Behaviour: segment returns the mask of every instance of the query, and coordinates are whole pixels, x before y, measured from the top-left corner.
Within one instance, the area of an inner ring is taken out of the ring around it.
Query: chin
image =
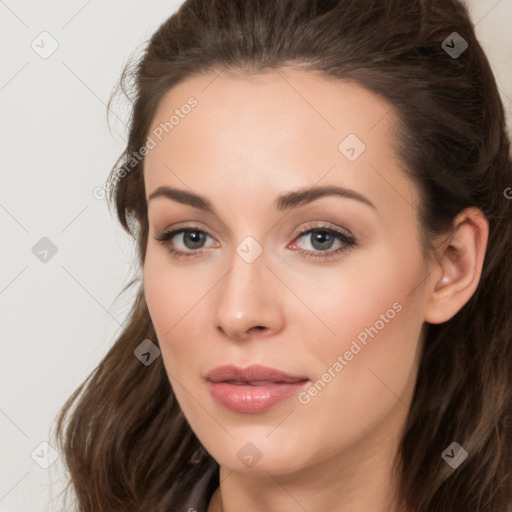
[[[281,443],[274,444],[264,437],[269,433],[263,435],[253,435],[249,434],[243,437],[247,441],[242,441],[239,435],[237,439],[231,439],[228,445],[222,446],[217,443],[213,443],[214,448],[209,452],[216,461],[224,468],[240,473],[255,475],[282,474],[288,474],[298,471],[303,465],[300,460],[305,454],[302,446],[289,446],[283,447]]]

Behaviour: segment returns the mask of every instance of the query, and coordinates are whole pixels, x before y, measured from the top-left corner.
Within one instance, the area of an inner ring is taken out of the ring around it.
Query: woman
[[[65,406],[56,425],[80,511],[181,510],[226,511],[357,510],[420,512],[449,511],[508,512],[512,511],[511,355],[512,259],[511,160],[503,108],[489,63],[477,40],[465,7],[457,0],[318,1],[314,0],[189,0],[155,32],[139,62],[125,70],[121,84],[135,93],[127,147],[110,175],[110,199],[124,228],[135,237],[141,266],[138,293],[127,326],[103,361]]]

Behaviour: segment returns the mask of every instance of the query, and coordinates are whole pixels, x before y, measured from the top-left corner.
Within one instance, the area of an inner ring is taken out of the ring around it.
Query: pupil
[[[325,231],[316,231],[313,240],[313,245],[314,247],[316,243],[320,243],[319,249],[323,249],[331,247],[329,242],[332,242],[332,235],[329,233]],[[327,247],[325,244],[327,241]]]
[[[185,244],[188,245],[192,245],[192,247],[187,247],[193,249],[198,248],[194,246],[196,245],[200,245],[201,243],[202,233],[201,233],[197,231],[191,231],[187,234],[190,241],[191,239],[191,244]]]

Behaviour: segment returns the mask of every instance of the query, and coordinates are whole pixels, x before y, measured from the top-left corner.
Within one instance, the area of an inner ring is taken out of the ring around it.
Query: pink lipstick
[[[266,411],[301,390],[309,380],[307,377],[290,375],[276,369],[260,365],[252,365],[246,368],[241,368],[229,365],[216,368],[208,373],[206,377],[210,392],[215,400],[222,406],[234,412],[241,413],[258,413]]]

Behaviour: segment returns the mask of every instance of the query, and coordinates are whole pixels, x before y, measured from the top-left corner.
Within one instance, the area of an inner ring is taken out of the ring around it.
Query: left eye
[[[307,250],[320,251],[327,250],[331,249],[335,241],[341,239],[348,244],[349,240],[342,233],[338,233],[333,230],[325,228],[315,228],[302,233],[296,238],[299,239],[305,237],[310,241],[313,248]]]
[[[356,241],[354,237],[346,234],[333,228],[319,226],[300,233],[295,240],[305,237],[309,237],[313,250],[299,249],[298,252],[308,258],[320,258],[325,259],[333,257],[356,245]],[[336,240],[340,241],[342,246],[337,249],[330,249]],[[295,241],[292,246],[296,245]]]
[[[355,245],[356,241],[353,237],[346,234],[333,228],[320,226],[299,233],[294,240],[290,247],[297,250],[299,254],[309,257],[316,258],[327,258],[339,253]],[[182,228],[165,232],[160,236],[154,239],[164,245],[173,257],[194,257],[201,254],[205,241],[209,236],[205,231],[195,228]],[[312,249],[306,249],[298,248],[296,241],[307,236],[311,243]],[[184,249],[176,249],[173,239],[178,237],[180,235]],[[332,249],[333,244],[338,240],[342,245],[337,249]]]

